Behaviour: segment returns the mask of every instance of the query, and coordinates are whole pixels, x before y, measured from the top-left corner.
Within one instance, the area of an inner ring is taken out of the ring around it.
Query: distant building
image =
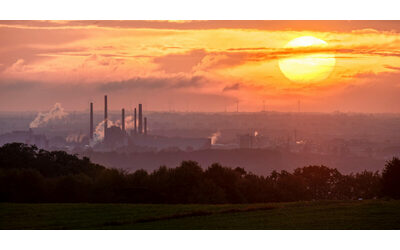
[[[270,140],[268,140],[268,138],[258,134],[257,132],[256,132],[252,134],[248,134],[240,135],[238,136],[238,140],[239,148],[265,148],[270,147],[272,146]]]
[[[32,129],[30,129],[26,131],[22,130],[23,131],[13,131],[10,133],[8,133],[0,135],[0,144],[1,146],[5,144],[10,143],[16,142],[21,143],[36,145],[39,148],[48,148],[49,144],[47,139],[45,135],[41,135],[39,134],[37,135],[33,133]]]
[[[143,135],[131,136],[131,145],[136,146],[152,148],[156,150],[160,150],[174,148],[185,151],[198,150],[207,149],[211,148],[211,138],[192,138],[172,137],[168,137],[151,135],[147,135],[141,134]]]
[[[255,136],[250,134],[246,134],[244,135],[240,135],[238,136],[239,142],[239,147],[242,148],[253,148],[254,137]]]
[[[115,126],[110,126],[112,127],[107,128],[107,132],[105,137],[104,138],[104,142],[107,147],[112,148],[120,147],[125,146],[128,144],[128,140],[127,135],[125,131],[119,127]]]

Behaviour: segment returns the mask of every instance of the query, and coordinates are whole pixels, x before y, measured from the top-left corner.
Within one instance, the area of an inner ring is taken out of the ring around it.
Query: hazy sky
[[[88,102],[95,101],[95,109],[103,109],[103,94],[108,94],[111,109],[127,108],[140,102],[144,103],[146,109],[157,110],[200,111],[235,111],[237,99],[240,111],[261,111],[264,101],[268,110],[295,111],[300,99],[302,111],[400,112],[400,21],[395,21],[0,21],[0,111],[47,110],[59,101],[66,110],[88,110]],[[291,81],[280,71],[279,60],[315,54],[335,56],[336,62],[329,76],[324,80],[308,83]],[[327,45],[322,48],[307,47],[289,48],[285,47],[291,40],[304,36],[311,36],[325,41]]]

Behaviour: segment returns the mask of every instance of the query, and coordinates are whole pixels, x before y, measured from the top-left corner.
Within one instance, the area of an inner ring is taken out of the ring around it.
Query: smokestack
[[[122,131],[125,132],[125,111],[123,107],[122,110]]]
[[[138,117],[139,115],[138,120],[139,118],[138,125],[138,133],[141,134],[143,133],[143,124],[142,109],[142,104],[139,104],[139,109],[138,113],[139,111]]]
[[[104,139],[106,138],[108,126],[108,112],[107,114],[108,110],[107,99],[107,95],[105,95],[104,100],[105,105],[104,114]]]
[[[147,135],[147,117],[144,117],[144,134]]]
[[[137,131],[137,110],[138,109],[134,108],[134,132],[136,135]]]
[[[92,141],[93,137],[94,130],[93,127],[93,104],[91,101],[90,106],[90,138]]]

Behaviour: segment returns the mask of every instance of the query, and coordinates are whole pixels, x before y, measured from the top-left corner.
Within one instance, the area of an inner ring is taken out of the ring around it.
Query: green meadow
[[[85,203],[53,204],[32,204],[0,203],[0,229],[400,229],[400,201],[388,200],[365,200],[363,201],[322,201],[279,203],[250,204],[202,205],[120,204],[89,204]]]

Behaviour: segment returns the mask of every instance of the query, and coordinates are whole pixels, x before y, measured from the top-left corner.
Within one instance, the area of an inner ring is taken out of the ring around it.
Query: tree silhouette
[[[387,162],[384,169],[382,173],[382,191],[383,195],[388,196],[395,199],[399,199],[400,197],[400,159],[396,157],[393,158],[393,159]]]
[[[150,173],[143,169],[130,173],[122,170],[106,168],[92,162],[86,157],[80,158],[62,151],[53,151],[39,150],[37,147],[19,143],[12,143],[0,147],[0,202],[75,202],[152,203],[249,203],[312,200],[373,198],[382,195],[398,199],[400,198],[400,159],[394,158],[388,162],[382,174],[365,171],[360,173],[344,175],[336,169],[332,169],[325,166],[308,166],[296,169],[292,172],[284,171],[273,171],[269,176],[258,176],[239,167],[231,168],[215,163],[204,170],[196,161],[184,161],[178,166],[174,168],[169,168],[162,166]]]

